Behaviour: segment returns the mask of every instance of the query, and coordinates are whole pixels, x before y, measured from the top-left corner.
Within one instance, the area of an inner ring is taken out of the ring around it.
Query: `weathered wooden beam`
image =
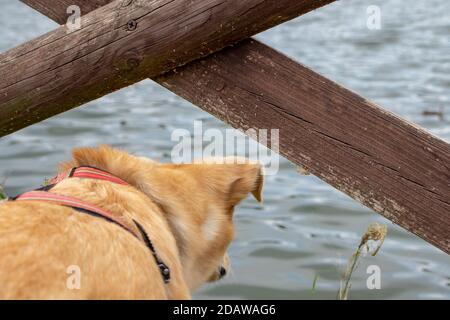
[[[133,1],[116,0],[82,17],[81,29],[71,33],[63,26],[54,31],[0,55],[0,137],[32,124],[149,77],[156,76],[228,46],[334,0],[137,0]]]
[[[64,24],[68,21],[68,17],[67,10],[71,5],[75,5],[79,6],[81,10],[83,15],[88,13],[105,5],[113,1],[111,0],[19,0],[22,2],[45,15],[60,24]]]
[[[237,128],[280,128],[280,149],[282,154],[295,163],[307,167],[315,175],[396,223],[426,240],[449,254],[450,216],[450,152],[448,144],[325,78],[285,57],[272,49],[255,41],[246,41],[236,46],[228,49],[155,79],[162,85]],[[64,21],[65,10],[60,10],[60,21]],[[78,4],[83,1],[73,1]]]
[[[280,128],[280,152],[293,162],[306,168],[316,176],[399,225],[412,232],[444,251],[450,254],[450,145],[415,125],[411,124],[309,69],[291,60],[263,44],[250,40],[208,57],[201,63],[191,64],[161,77],[156,80],[165,87],[233,126],[244,130],[252,128]]]

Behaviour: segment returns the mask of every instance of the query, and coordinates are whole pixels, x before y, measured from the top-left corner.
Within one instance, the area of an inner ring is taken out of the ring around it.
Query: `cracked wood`
[[[437,137],[387,111],[305,67],[291,60],[265,45],[253,40],[248,40],[204,59],[203,63],[191,64],[156,79],[162,85],[236,128],[244,130],[252,128],[279,129],[280,142],[279,149],[282,155],[346,194],[444,251],[450,254],[450,145]]]
[[[122,1],[116,0],[83,16],[80,29],[69,34],[67,25],[0,55],[0,136],[7,135],[19,129],[75,107],[149,77],[156,76],[223,48],[328,3],[334,0],[153,0]],[[137,22],[137,28],[126,28],[129,21]],[[34,7],[43,2],[33,1]]]

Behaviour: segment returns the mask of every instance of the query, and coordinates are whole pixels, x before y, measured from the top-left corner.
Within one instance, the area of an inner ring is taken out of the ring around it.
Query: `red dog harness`
[[[108,181],[117,184],[125,185],[129,185],[127,182],[107,172],[93,167],[82,166],[80,167],[76,167],[69,170],[61,173],[56,176],[48,181],[48,184],[53,185],[58,183],[67,178],[75,177],[76,178],[87,178]]]
[[[43,201],[69,207],[84,213],[103,218],[120,226],[131,233],[135,237],[144,242],[151,252],[159,268],[164,281],[166,283],[170,282],[170,271],[166,264],[159,258],[147,233],[143,227],[137,222],[133,220],[134,225],[130,225],[126,220],[121,217],[114,215],[107,211],[99,207],[76,198],[57,194],[49,192],[56,184],[68,178],[84,178],[102,180],[122,185],[129,185],[127,182],[105,171],[91,167],[84,166],[73,168],[66,172],[61,173],[49,180],[47,185],[39,189],[21,194],[12,199],[14,201]]]

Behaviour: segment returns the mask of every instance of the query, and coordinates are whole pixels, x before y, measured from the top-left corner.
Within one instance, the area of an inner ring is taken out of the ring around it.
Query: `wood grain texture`
[[[82,15],[86,14],[105,5],[112,0],[50,0],[19,0],[22,2],[45,15],[60,24],[66,24],[68,17],[67,12],[67,8],[72,5],[76,5],[80,7]]]
[[[329,0],[156,0],[138,0],[132,1],[116,0],[82,17],[82,28],[70,34],[65,26],[0,55],[0,137],[17,130],[100,97],[149,77],[156,76],[228,46],[255,34],[333,1]],[[131,21],[137,23],[137,28],[130,29],[127,25]]]
[[[248,40],[230,49],[226,49],[205,59],[200,63],[191,64],[156,79],[160,84],[236,128],[243,129],[280,129],[280,150],[282,155],[297,164],[305,167],[316,176],[399,225],[421,237],[445,252],[450,254],[450,145],[363,98],[282,55],[274,50],[253,40]]]
[[[342,87],[289,59],[272,49],[255,41],[246,41],[238,45],[220,52],[154,79],[162,85],[224,121],[239,129],[260,128],[280,128],[280,149],[282,154],[295,163],[306,167],[318,177],[396,223],[426,240],[449,254],[450,214],[450,152],[448,144]],[[40,0],[42,4],[50,1]],[[81,0],[73,0],[78,4]]]

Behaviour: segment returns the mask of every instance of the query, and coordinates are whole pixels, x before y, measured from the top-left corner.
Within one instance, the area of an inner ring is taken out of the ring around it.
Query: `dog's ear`
[[[259,169],[255,187],[253,191],[252,192],[253,195],[258,202],[263,202],[263,197],[264,177],[264,167],[261,165],[259,165]]]
[[[72,151],[72,157],[71,161],[60,164],[60,170],[66,170],[76,166],[91,166],[106,170],[110,167],[113,162],[121,162],[129,157],[127,153],[123,151],[113,148],[107,145],[101,145],[97,147],[85,147],[77,148]]]
[[[153,165],[155,163],[148,159],[146,160],[127,153],[127,152],[105,145],[101,145],[98,147],[85,147],[74,149],[72,152],[72,160],[61,164],[60,166],[60,170],[67,170],[73,167],[82,166],[90,166],[107,171],[121,178],[134,186],[138,186],[143,179],[142,175],[143,169]]]
[[[262,164],[256,162],[252,162],[245,158],[237,157],[227,157],[222,159],[214,158],[209,158],[202,161],[201,164],[205,165],[204,169],[213,169],[206,173],[210,175],[210,183],[214,184],[216,189],[223,194],[225,191],[225,196],[230,206],[234,206],[246,197],[250,192],[258,202],[262,202],[263,198],[264,173]]]
[[[231,181],[228,192],[229,198],[231,205],[235,205],[243,199],[250,193],[253,195],[258,202],[262,202],[263,198],[262,194],[263,192],[264,179],[263,168],[260,164],[254,163],[256,164],[245,164],[225,165],[228,166],[234,166],[234,168],[230,168],[231,174],[230,179],[223,179],[226,181]]]

